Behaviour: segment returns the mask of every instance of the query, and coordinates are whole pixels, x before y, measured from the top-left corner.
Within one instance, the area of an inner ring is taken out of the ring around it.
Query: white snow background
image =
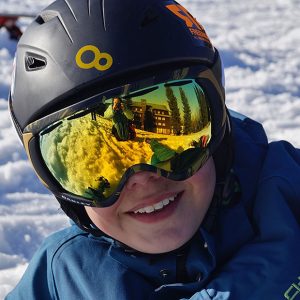
[[[229,108],[242,113],[261,122],[265,128],[270,140],[286,139],[300,148],[300,0],[251,0],[247,1],[237,0],[179,0],[204,26],[214,45],[219,49],[225,66],[227,101]],[[27,266],[30,259],[45,237],[54,231],[68,225],[68,220],[60,210],[55,198],[42,186],[31,168],[24,151],[12,126],[7,108],[7,95],[9,90],[14,53],[16,48],[16,43],[10,39],[3,27],[0,31],[0,300],[16,285]],[[0,12],[21,13],[37,13],[52,1],[46,0],[0,0]],[[20,18],[18,23],[24,30],[31,20],[27,18]]]

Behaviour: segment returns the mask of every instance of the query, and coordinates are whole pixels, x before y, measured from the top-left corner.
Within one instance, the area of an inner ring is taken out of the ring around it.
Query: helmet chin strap
[[[217,217],[220,210],[224,207],[230,207],[236,204],[240,199],[241,194],[241,190],[239,181],[237,177],[232,170],[229,171],[224,181],[216,182],[215,192],[210,206],[203,222],[203,228],[207,230],[208,232],[212,232],[215,228]]]

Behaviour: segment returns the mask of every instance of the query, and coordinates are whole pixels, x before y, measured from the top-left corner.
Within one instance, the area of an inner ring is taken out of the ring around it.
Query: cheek
[[[200,193],[202,194],[206,194],[207,196],[211,195],[212,197],[215,188],[216,178],[215,164],[212,158],[210,158],[205,165],[194,174],[191,178],[187,180],[194,188],[193,190],[202,192]]]
[[[111,231],[114,231],[116,226],[118,226],[119,222],[118,221],[118,216],[117,211],[115,207],[115,205],[111,206],[113,207],[104,208],[100,208],[88,207],[85,208],[88,215],[94,224],[102,231],[109,235],[111,234]]]
[[[216,175],[214,162],[212,158],[207,161],[207,163],[190,178],[187,180],[189,188],[187,190],[189,191],[188,195],[190,200],[190,209],[194,209],[196,214],[200,217],[204,217],[211,202],[214,194],[216,181]]]

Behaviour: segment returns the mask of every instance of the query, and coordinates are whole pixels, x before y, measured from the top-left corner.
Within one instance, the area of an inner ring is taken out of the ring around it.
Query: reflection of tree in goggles
[[[135,171],[142,170],[164,170],[169,178],[181,178],[178,174],[190,169],[189,176],[205,163],[208,151],[204,151],[211,139],[211,127],[210,112],[204,92],[194,80],[178,80],[158,85],[125,95],[121,95],[102,101],[97,105],[85,110],[80,111],[49,126],[40,133],[40,147],[43,159],[52,174],[64,189],[76,195],[91,199],[101,199],[109,197],[116,189],[120,182],[124,173],[130,168]]]

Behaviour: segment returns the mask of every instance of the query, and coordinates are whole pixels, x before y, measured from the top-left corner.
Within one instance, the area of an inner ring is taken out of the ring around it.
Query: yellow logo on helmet
[[[86,45],[79,49],[79,50],[76,55],[75,59],[78,66],[82,69],[88,69],[95,68],[100,71],[104,71],[108,69],[112,66],[113,62],[113,59],[111,55],[107,53],[103,52],[100,51],[96,46],[90,45]],[[94,53],[94,58],[91,62],[87,63],[86,63],[82,61],[82,56],[86,51],[90,51]],[[105,60],[105,64],[101,64],[100,60]]]

